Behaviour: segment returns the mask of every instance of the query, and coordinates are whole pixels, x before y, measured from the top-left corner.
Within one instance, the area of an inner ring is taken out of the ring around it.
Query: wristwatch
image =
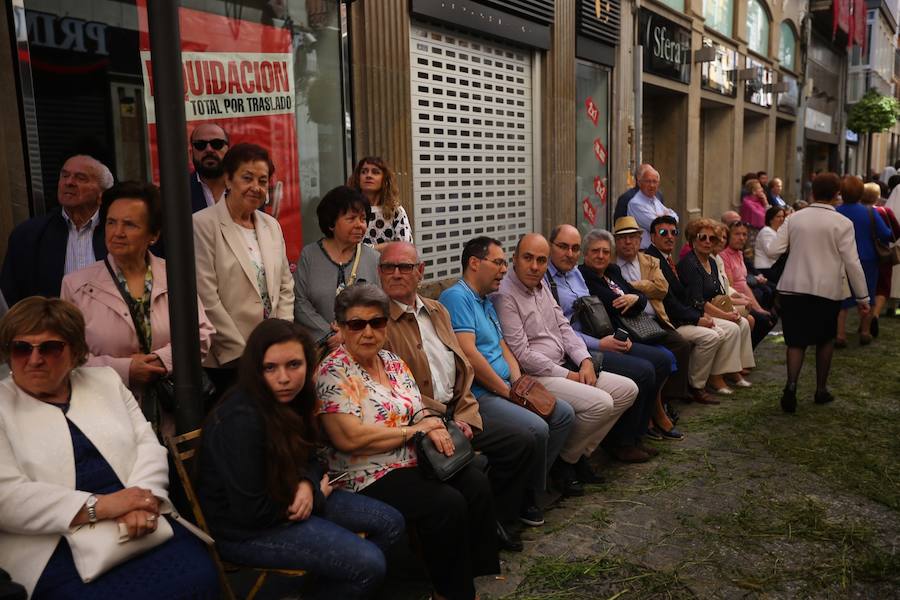
[[[98,497],[92,494],[86,499],[85,506],[87,510],[88,518],[89,521],[92,525],[98,521],[96,511],[96,505],[98,501]]]

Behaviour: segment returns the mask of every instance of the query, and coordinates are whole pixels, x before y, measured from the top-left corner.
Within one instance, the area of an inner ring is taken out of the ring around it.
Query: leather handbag
[[[635,342],[651,344],[665,336],[666,332],[652,316],[642,312],[635,316],[620,316],[622,327],[628,331],[630,338]]]
[[[127,528],[113,520],[103,520],[93,524],[85,524],[77,527],[64,535],[70,547],[76,569],[83,582],[87,584],[114,567],[156,547],[173,537],[174,532],[167,519],[161,514],[158,519],[158,524],[155,530],[139,538],[132,539],[127,536]]]
[[[880,263],[894,265],[900,264],[900,248],[897,244],[891,245],[886,244],[878,238],[875,222],[875,210],[871,208],[869,210],[871,229],[871,235],[875,251]]]
[[[714,306],[719,309],[729,313],[734,311],[734,305],[732,299],[726,294],[720,294],[711,298],[709,302]]]
[[[424,473],[426,477],[436,479],[440,481],[447,481],[451,479],[471,462],[475,455],[471,443],[462,431],[453,420],[451,415],[442,415],[433,409],[423,408],[414,414],[410,421],[410,425],[414,424],[415,417],[420,413],[427,412],[422,418],[438,418],[442,420],[450,436],[455,449],[452,455],[448,457],[435,447],[434,443],[425,433],[417,432],[413,438],[416,448],[419,467]]]
[[[540,416],[548,421],[552,413],[555,408],[556,400],[555,396],[551,393],[534,377],[527,375],[522,375],[511,385],[509,401],[523,407]]]
[[[612,334],[615,329],[602,301],[597,296],[583,296],[576,299],[573,304],[573,312],[572,319],[578,321],[581,326],[581,331],[586,334],[599,339]]]

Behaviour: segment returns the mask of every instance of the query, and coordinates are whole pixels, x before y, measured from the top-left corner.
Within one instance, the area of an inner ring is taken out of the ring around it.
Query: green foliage
[[[847,128],[859,134],[877,133],[891,129],[900,117],[900,103],[896,98],[882,95],[871,89],[849,110]]]

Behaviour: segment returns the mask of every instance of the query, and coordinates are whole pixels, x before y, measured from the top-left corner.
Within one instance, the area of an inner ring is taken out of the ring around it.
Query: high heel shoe
[[[780,402],[781,407],[784,412],[792,414],[796,412],[797,399],[796,398],[796,390],[785,387]]]

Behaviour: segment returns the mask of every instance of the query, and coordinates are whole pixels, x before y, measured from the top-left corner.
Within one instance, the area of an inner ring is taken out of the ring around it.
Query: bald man
[[[189,150],[194,170],[190,177],[192,212],[196,212],[213,205],[224,198],[226,186],[223,159],[229,148],[229,138],[225,131],[220,125],[213,123],[204,123],[199,125],[191,132]]]
[[[634,402],[638,394],[638,386],[630,379],[603,371],[598,376],[590,353],[557,304],[548,287],[542,283],[549,263],[550,245],[541,234],[527,234],[519,240],[513,258],[513,268],[502,280],[498,291],[491,299],[500,321],[505,341],[524,373],[534,376],[554,395],[570,404],[575,412],[575,424],[551,472],[551,477],[557,480],[565,494],[576,495],[582,484],[598,481],[587,460],[619,418]]]

